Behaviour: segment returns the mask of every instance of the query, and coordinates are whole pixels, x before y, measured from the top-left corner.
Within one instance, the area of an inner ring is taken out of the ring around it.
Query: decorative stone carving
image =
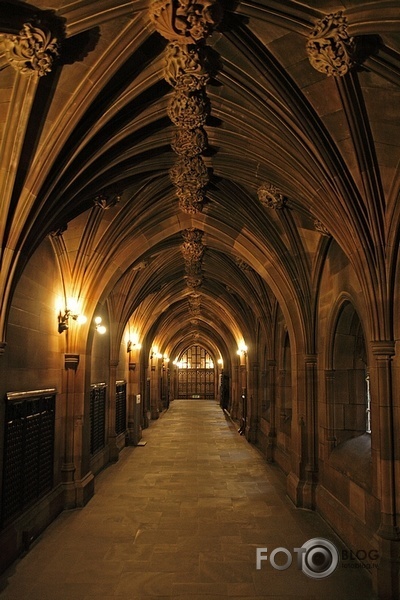
[[[258,190],[258,197],[262,204],[267,207],[279,210],[284,208],[287,200],[279,190],[273,184],[269,184],[265,183],[260,186]]]
[[[177,127],[185,129],[192,129],[199,128],[205,125],[207,119],[210,113],[210,104],[206,94],[202,91],[187,94],[178,90],[173,96],[168,106],[167,111],[169,118]]]
[[[186,281],[186,283],[189,288],[196,289],[202,285],[202,276],[201,274],[199,275],[188,275],[185,277]]]
[[[35,26],[31,23],[25,23],[18,35],[10,35],[6,34],[0,37],[4,44],[6,57],[12,66],[23,75],[30,75],[34,74],[39,77],[43,76],[50,72],[52,68],[54,60],[59,54],[57,40],[47,28]]]
[[[194,191],[187,188],[177,188],[176,194],[179,200],[179,205],[182,211],[188,214],[194,214],[202,211],[203,207],[202,203],[204,199],[204,196],[202,190]]]
[[[207,135],[203,128],[196,128],[194,129],[179,129],[175,135],[171,145],[172,149],[179,155],[183,156],[192,157],[199,155],[207,148]]]
[[[94,204],[99,207],[105,210],[106,210],[114,206],[118,203],[119,203],[121,199],[121,195],[119,194],[105,195],[107,194],[98,194],[94,199]]]
[[[178,42],[182,44],[192,44],[204,39],[210,35],[215,27],[220,21],[222,16],[222,12],[221,8],[216,0],[152,0],[150,8],[149,16],[157,31],[164,37],[171,42]]]
[[[190,157],[181,157],[174,166],[170,170],[170,174],[171,180],[177,188],[182,188],[193,191],[197,191],[206,186],[209,180],[208,170],[203,160],[200,156]]]
[[[308,40],[306,47],[311,65],[317,70],[329,76],[342,76],[346,74],[353,65],[353,56],[355,47],[354,38],[350,37],[347,32],[347,20],[341,11],[326,16],[316,24]]]
[[[164,70],[164,78],[171,86],[180,91],[187,93],[201,90],[206,86],[210,78],[205,65],[205,52],[202,46],[185,45],[174,43],[168,45],[166,49],[166,66]]]
[[[331,235],[329,231],[323,224],[320,220],[316,219],[314,221],[314,226],[316,231],[317,231],[322,235],[330,237]]]
[[[204,251],[204,246],[202,242],[203,233],[201,230],[194,228],[190,228],[183,231],[182,234],[184,241],[181,247],[181,251],[183,255],[186,265],[191,265],[194,263],[198,263],[201,261]]]

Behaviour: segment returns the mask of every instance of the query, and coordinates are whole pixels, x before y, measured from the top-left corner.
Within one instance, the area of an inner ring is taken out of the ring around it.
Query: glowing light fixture
[[[94,320],[97,332],[102,335],[106,333],[106,327],[103,325],[101,325],[102,321],[102,319],[100,316],[96,316]]]

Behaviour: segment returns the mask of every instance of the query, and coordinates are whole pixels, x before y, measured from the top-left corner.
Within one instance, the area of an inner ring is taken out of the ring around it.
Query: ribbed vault
[[[5,1],[0,27],[5,36],[18,33],[24,20],[36,15],[59,37],[59,56],[50,72],[28,84],[1,55],[3,101],[8,110],[3,129],[3,161],[15,164],[3,186],[2,320],[3,333],[12,292],[28,259],[49,234],[61,265],[65,288],[82,298],[89,313],[105,303],[120,316],[115,336],[120,337],[128,320],[139,314],[142,335],[158,335],[170,347],[198,332],[204,341],[217,332],[213,343],[226,345],[244,335],[252,336],[259,322],[267,335],[271,329],[276,299],[281,306],[293,339],[311,352],[314,345],[313,320],[319,279],[329,241],[334,238],[351,262],[370,299],[369,306],[389,306],[394,292],[387,284],[384,264],[394,265],[398,214],[395,207],[398,191],[399,138],[389,130],[375,97],[384,97],[393,117],[396,113],[399,74],[398,13],[394,2],[379,3],[379,9],[359,3],[344,10],[348,31],[357,41],[351,69],[345,77],[328,76],[312,67],[306,47],[315,24],[332,11],[323,0],[314,9],[295,2],[220,2],[222,16],[205,40],[210,78],[205,89],[211,110],[206,122],[207,146],[201,155],[210,175],[202,209],[194,215],[181,211],[169,171],[177,161],[171,145],[176,129],[167,115],[174,91],[165,79],[165,53],[168,41],[150,19],[152,2],[115,3],[111,1],[100,4],[52,2],[52,11]],[[193,325],[181,248],[183,230],[193,227],[203,231],[204,254],[197,326]],[[374,338],[385,337],[392,326],[389,311],[370,309],[369,324]],[[267,183],[285,198],[285,207],[271,208],[260,202],[258,190]],[[22,101],[26,117],[23,123],[14,109]],[[314,228],[317,220],[327,236]],[[384,251],[388,234],[393,238]]]

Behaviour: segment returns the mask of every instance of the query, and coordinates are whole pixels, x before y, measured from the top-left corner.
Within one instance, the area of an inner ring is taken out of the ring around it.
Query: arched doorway
[[[185,350],[180,356],[177,362],[178,370],[178,399],[212,399],[215,395],[215,372],[214,361],[212,357],[204,347],[197,345],[193,345]]]

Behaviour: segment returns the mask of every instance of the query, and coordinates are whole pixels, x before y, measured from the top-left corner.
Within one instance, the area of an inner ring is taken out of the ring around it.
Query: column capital
[[[395,354],[395,341],[391,340],[379,340],[377,341],[372,341],[371,344],[372,351],[375,356],[390,357]]]

